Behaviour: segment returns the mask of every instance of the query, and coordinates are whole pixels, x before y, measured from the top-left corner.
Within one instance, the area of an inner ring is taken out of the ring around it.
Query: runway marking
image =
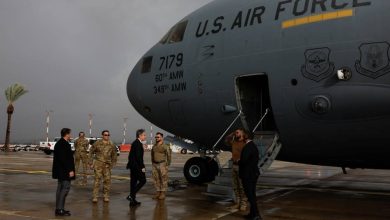
[[[325,192],[324,191],[332,192],[353,193],[368,194],[373,195],[390,196],[390,192],[381,192],[369,191],[354,189],[356,190],[350,189],[338,189],[326,188],[322,188],[318,187],[318,188],[313,187],[297,186],[289,186],[271,185],[257,185],[257,189],[261,188],[264,189],[272,189],[276,188],[287,189],[291,190],[294,189],[294,191],[301,190],[309,190]]]
[[[23,173],[30,174],[51,174],[51,171],[44,171],[38,170],[32,171],[24,170],[12,169],[8,169],[0,168],[0,171],[9,172]],[[119,180],[130,180],[130,177],[114,175],[110,176],[114,179]],[[92,174],[88,174],[88,176],[95,176]],[[147,180],[151,180],[151,178],[147,178]]]
[[[233,209],[231,210],[227,213],[221,214],[217,214],[217,217],[216,218],[212,218],[212,220],[215,220],[220,219],[233,214],[238,211],[237,209]]]
[[[0,215],[4,215],[16,217],[19,217],[31,219],[43,219],[41,218],[27,215],[17,214],[21,211],[12,211],[0,210]]]

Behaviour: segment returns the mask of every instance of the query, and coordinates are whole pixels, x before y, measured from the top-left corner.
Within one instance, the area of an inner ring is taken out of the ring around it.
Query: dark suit
[[[249,215],[252,217],[259,216],[257,205],[256,196],[256,186],[258,178],[260,174],[258,165],[259,161],[259,152],[256,145],[250,140],[244,147],[241,153],[239,164],[239,175],[242,180],[244,190],[250,204],[250,211]]]
[[[145,185],[146,181],[146,177],[144,172],[141,170],[145,168],[143,157],[144,157],[144,151],[143,144],[138,140],[140,139],[137,139],[132,143],[131,148],[128,157],[127,169],[130,169],[130,179],[131,177],[130,186],[130,197],[135,200],[136,198],[136,193]]]
[[[58,183],[56,195],[56,209],[64,209],[65,201],[67,195],[70,189],[70,181],[76,177],[70,177],[69,174],[70,172],[75,171],[75,167],[73,155],[70,144],[65,139],[61,138],[55,145],[54,150],[54,154],[52,171],[52,175],[53,179],[58,179]]]

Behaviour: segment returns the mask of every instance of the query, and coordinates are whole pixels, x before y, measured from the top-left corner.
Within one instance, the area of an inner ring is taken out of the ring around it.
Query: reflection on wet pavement
[[[305,220],[329,219],[334,220],[371,220],[390,219],[390,172],[386,170],[348,170],[348,175],[342,174],[341,168],[313,166],[281,162],[277,161],[260,179],[258,186],[258,205],[265,220],[285,219],[292,220],[298,219]],[[139,195],[142,205],[135,208],[130,208],[126,199],[129,189],[128,171],[124,167],[126,160],[126,154],[121,154],[119,166],[114,169],[114,177],[110,203],[104,203],[101,197],[97,204],[91,203],[92,183],[92,177],[88,176],[88,186],[79,186],[73,183],[71,191],[67,200],[66,208],[72,211],[72,216],[61,219],[151,219],[155,220],[176,219],[221,219],[225,220],[236,219],[243,219],[243,213],[228,209],[232,202],[209,197],[201,193],[206,191],[206,186],[190,185],[184,188],[178,187],[169,193],[165,201],[153,201],[154,190],[150,179]],[[50,173],[52,158],[40,152],[19,152],[6,156],[0,153],[0,219],[56,219],[54,215],[54,197],[56,181],[51,179]],[[193,155],[174,155],[174,163],[170,171],[171,180],[175,180],[179,183],[183,182],[182,168],[185,161]],[[150,177],[150,162],[147,166]],[[144,161],[150,161],[149,157]]]

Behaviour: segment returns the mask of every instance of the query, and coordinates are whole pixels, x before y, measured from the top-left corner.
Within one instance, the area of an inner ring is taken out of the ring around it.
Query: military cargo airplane
[[[293,162],[353,168],[390,169],[390,32],[388,27],[390,19],[390,0],[215,0],[185,17],[170,29],[166,35],[141,58],[132,71],[127,82],[127,91],[130,102],[141,115],[151,122],[174,134],[191,140],[205,149],[211,149],[219,136],[239,126],[254,130],[259,134],[273,134],[282,145],[276,159]],[[208,172],[209,167],[200,157],[188,160],[188,167],[200,168],[184,170],[195,181],[200,180],[199,172]],[[222,147],[223,141],[219,138],[217,145]],[[230,127],[235,118],[239,119]],[[260,126],[256,126],[263,117]]]

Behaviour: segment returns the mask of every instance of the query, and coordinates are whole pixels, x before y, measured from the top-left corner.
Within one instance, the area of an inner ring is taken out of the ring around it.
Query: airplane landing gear
[[[214,180],[216,175],[218,175],[219,169],[218,163],[212,158],[210,157],[193,157],[187,161],[184,167],[184,174],[188,182],[198,184],[209,182]]]

